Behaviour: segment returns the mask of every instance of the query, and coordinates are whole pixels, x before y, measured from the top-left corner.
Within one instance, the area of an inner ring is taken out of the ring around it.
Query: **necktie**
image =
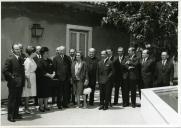
[[[18,57],[18,61],[21,65],[21,59],[22,58]]]
[[[119,57],[119,60],[121,64],[122,58],[123,57]]]
[[[163,66],[165,66],[165,60],[163,60],[162,63]]]

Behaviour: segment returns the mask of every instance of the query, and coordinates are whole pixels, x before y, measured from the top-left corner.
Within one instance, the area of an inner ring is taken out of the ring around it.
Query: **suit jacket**
[[[67,57],[69,56],[64,55],[63,60],[60,55],[57,55],[57,56],[53,58],[53,67],[57,78],[61,81],[69,80],[71,76],[71,62],[69,58]]]
[[[112,61],[111,61],[107,59],[105,63],[104,62],[103,60],[102,60],[98,62],[97,75],[97,80],[99,84],[106,84],[107,82],[112,80],[112,78],[114,71],[113,65]]]
[[[72,64],[75,60],[76,62],[76,57],[74,57],[73,61],[69,55],[68,57]]]
[[[143,61],[142,63],[143,59],[140,60],[141,68],[141,77],[143,82],[144,88],[148,88],[153,86],[154,71],[155,65],[155,64],[154,60],[149,57],[146,61],[146,62],[143,63]]]
[[[37,55],[33,58],[35,62],[38,66],[38,63],[40,59],[40,57],[39,59]]]
[[[82,63],[80,71],[78,74],[78,76],[80,79],[80,80],[84,82],[86,78],[88,81],[88,75],[86,62],[84,61],[82,61]],[[75,60],[72,64],[71,69],[72,79],[75,80],[76,80],[75,71],[75,66],[76,62]]]
[[[174,67],[173,62],[172,62],[168,60],[167,59],[165,66],[162,65],[162,61],[157,62],[156,67],[155,73],[156,79],[157,84],[163,83],[165,85],[169,85],[171,80],[172,81],[173,81],[174,73]]]
[[[114,56],[111,56],[111,58],[109,60],[113,62],[114,60]]]
[[[20,55],[19,60],[14,56],[16,55],[11,55],[7,58],[9,59],[6,59],[3,71],[5,78],[8,83],[8,85],[7,83],[8,87],[20,87],[24,86],[25,78],[25,73],[24,66],[23,64],[24,60]]]
[[[121,61],[121,62],[120,64],[119,57],[120,56],[118,56],[113,63],[114,71],[115,71],[114,74],[114,80],[119,81],[119,82],[123,80],[124,79],[126,79],[125,76],[126,75],[128,74],[128,71],[125,65],[124,66],[125,61],[125,57],[124,55]]]
[[[98,59],[96,57],[92,58],[88,57],[86,58],[86,62],[88,70],[88,76],[90,81],[89,84],[91,85],[95,85],[96,83],[96,76],[98,63]]]
[[[125,57],[125,61],[125,65],[128,71],[128,78],[132,80],[138,80],[139,78],[139,58],[135,55],[134,54],[133,58],[131,58],[128,56]],[[129,64],[126,64],[127,61],[131,61],[130,62]]]

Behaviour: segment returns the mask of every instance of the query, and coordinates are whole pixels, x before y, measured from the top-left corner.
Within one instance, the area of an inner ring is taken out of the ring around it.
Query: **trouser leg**
[[[130,80],[131,94],[131,101],[134,106],[136,103],[136,80]]]
[[[115,89],[114,98],[114,103],[118,103],[119,91],[120,83],[118,81],[115,85]]]
[[[108,107],[108,105],[110,101],[110,90],[112,87],[111,88],[111,83],[108,81],[105,85],[105,107]]]
[[[103,106],[104,106],[104,99],[105,91],[104,90],[105,86],[106,85],[102,84],[100,86],[100,105]]]
[[[63,106],[67,106],[68,105],[69,95],[69,85],[67,81],[64,81],[63,84]]]

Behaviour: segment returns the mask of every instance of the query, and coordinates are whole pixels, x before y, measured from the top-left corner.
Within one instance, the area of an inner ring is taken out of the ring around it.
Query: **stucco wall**
[[[56,7],[46,6],[48,7],[34,6],[29,6],[32,4],[24,4],[20,6],[22,4],[18,4],[8,5],[3,3],[1,11],[2,11],[1,26],[1,66],[3,69],[4,62],[8,55],[11,48],[12,43],[16,42],[20,42],[24,45],[25,49],[27,45],[40,45],[49,47],[50,51],[50,56],[53,56],[55,53],[55,48],[61,45],[65,45],[66,39],[66,24],[80,25],[84,26],[88,26],[93,28],[92,37],[92,45],[99,51],[106,48],[113,48],[115,51],[117,47],[121,45],[126,48],[129,43],[129,38],[127,34],[123,31],[119,31],[114,28],[109,27],[109,28],[100,26],[100,20],[102,16],[100,14],[90,13],[88,11],[72,10],[64,8],[65,9],[59,10],[61,8],[57,6]],[[33,41],[31,37],[31,25],[34,23],[39,23],[44,29],[43,37],[39,40],[39,44]]]

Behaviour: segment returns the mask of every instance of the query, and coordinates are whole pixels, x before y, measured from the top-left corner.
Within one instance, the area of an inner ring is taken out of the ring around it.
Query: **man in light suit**
[[[57,105],[59,109],[66,108],[68,108],[69,98],[69,92],[70,94],[69,90],[71,74],[71,62],[68,56],[66,55],[65,54],[65,48],[64,46],[60,46],[59,53],[60,54],[55,57],[54,57],[53,61],[53,65],[55,73],[55,77],[60,81],[60,87],[59,85],[57,92],[58,90],[57,97]]]
[[[167,52],[165,51],[164,50],[161,54],[161,61],[157,62],[155,72],[156,79],[156,83],[157,87],[162,87],[171,85],[172,87],[173,83],[174,71],[174,67],[173,62],[168,60],[168,56],[169,57]]]
[[[102,51],[101,54],[101,59],[102,57],[101,61],[98,62],[97,77],[97,81],[99,85],[100,89],[100,105],[99,110],[104,109],[102,110],[106,110],[108,109],[108,105],[110,100],[110,92],[111,84],[113,73],[114,71],[112,62],[107,58],[107,54],[106,51]]]
[[[22,117],[19,113],[19,108],[21,100],[22,91],[23,85],[24,87],[25,73],[23,63],[24,61],[20,54],[21,54],[20,49],[17,43],[12,46],[12,52],[13,52],[6,61],[5,64],[3,71],[5,78],[6,79],[8,83],[7,84],[9,92],[8,101],[8,120],[11,122],[15,122],[15,119],[22,119]]]

